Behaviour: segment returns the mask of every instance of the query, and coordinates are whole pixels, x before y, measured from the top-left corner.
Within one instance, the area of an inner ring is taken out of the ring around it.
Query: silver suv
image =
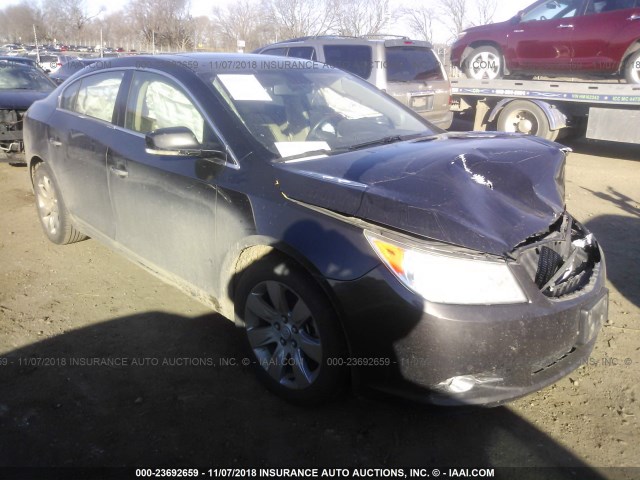
[[[404,37],[390,37],[375,38],[371,36],[361,37],[318,36],[298,38],[272,44],[258,49],[254,53],[294,57],[318,61],[354,73],[409,107],[438,127],[445,129],[450,127],[452,120],[452,113],[450,109],[450,84],[446,73],[437,56],[428,42],[415,40]]]

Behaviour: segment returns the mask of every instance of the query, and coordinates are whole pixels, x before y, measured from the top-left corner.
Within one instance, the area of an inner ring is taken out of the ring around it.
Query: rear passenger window
[[[280,47],[278,48],[274,48],[263,51],[262,54],[280,56],[286,56],[287,54],[287,48],[285,47]]]
[[[330,65],[355,74],[367,80],[371,74],[372,68],[372,51],[371,47],[364,45],[324,45],[323,50],[326,64]]]
[[[108,122],[112,122],[113,114],[120,85],[124,76],[124,72],[106,72],[92,75],[83,78],[66,89],[62,97],[61,107],[74,111],[80,114]],[[79,87],[75,93],[74,90],[76,83]]]
[[[299,58],[303,59],[316,60],[315,49],[312,47],[290,47],[288,52],[288,56],[291,57]]]
[[[386,47],[386,56],[387,78],[388,82],[403,82],[444,80],[443,73],[439,62],[432,50],[424,47],[398,46],[399,47]]]
[[[634,0],[590,0],[589,4],[587,8],[587,14],[600,13],[605,13],[620,10],[626,9],[630,9],[634,8],[634,4],[638,2]]]

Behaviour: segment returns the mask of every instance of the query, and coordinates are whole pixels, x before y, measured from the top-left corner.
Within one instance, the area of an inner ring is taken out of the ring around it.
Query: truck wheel
[[[489,46],[481,46],[474,49],[466,59],[464,63],[464,72],[468,78],[479,80],[490,80],[502,78],[503,74],[503,58],[501,54],[496,48]]]
[[[627,60],[625,67],[625,76],[627,83],[634,84],[640,84],[640,50],[633,52]]]
[[[551,130],[548,119],[543,110],[537,105],[531,102],[518,100],[508,103],[499,114],[497,125],[498,130],[506,132],[514,132],[535,135],[542,138],[553,141],[557,139],[559,130]]]
[[[68,244],[77,242],[83,240],[87,237],[76,229],[72,224],[70,217],[51,171],[47,164],[43,163],[39,163],[35,167],[33,182],[38,214],[44,231],[50,241],[56,244]]]
[[[285,257],[273,253],[250,266],[241,274],[235,296],[236,314],[245,327],[248,349],[256,374],[266,387],[287,401],[300,404],[316,404],[331,398],[342,392],[348,381],[348,371],[343,361],[346,350],[346,343],[336,313],[317,283],[299,267]]]

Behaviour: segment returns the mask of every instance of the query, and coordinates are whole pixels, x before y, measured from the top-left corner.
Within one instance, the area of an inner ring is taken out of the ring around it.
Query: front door
[[[132,78],[123,128],[117,128],[118,139],[107,153],[111,199],[116,219],[116,241],[163,271],[181,279],[209,293],[216,290],[219,269],[216,248],[216,227],[217,175],[228,167],[222,164],[197,157],[148,153],[144,134],[157,129],[180,126],[189,128],[204,146],[216,141],[206,120],[182,88],[169,77],[146,71],[135,71]]]

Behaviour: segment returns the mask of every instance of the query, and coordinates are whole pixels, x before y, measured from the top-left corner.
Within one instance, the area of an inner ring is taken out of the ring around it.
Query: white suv
[[[321,62],[350,72],[359,76],[414,110],[436,126],[445,129],[450,127],[452,120],[452,113],[450,109],[450,84],[446,73],[437,56],[428,42],[415,40],[404,37],[395,37],[383,36],[379,39],[374,36],[358,37],[326,36],[317,36],[292,39],[262,47],[253,53],[303,58]]]

